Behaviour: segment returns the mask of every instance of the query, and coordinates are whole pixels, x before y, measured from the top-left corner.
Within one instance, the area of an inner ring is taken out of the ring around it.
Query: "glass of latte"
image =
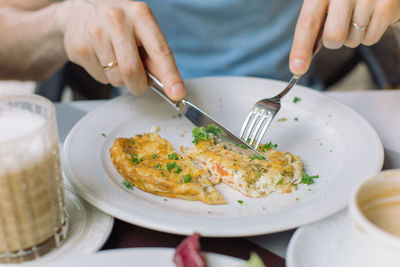
[[[29,261],[44,255],[53,249],[61,245],[66,238],[68,231],[68,220],[65,210],[63,184],[60,164],[58,140],[54,105],[48,100],[42,97],[34,95],[22,95],[20,96],[0,96],[0,263],[12,263]]]

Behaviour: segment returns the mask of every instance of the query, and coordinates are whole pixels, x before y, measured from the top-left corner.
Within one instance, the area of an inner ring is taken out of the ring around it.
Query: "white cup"
[[[350,266],[353,267],[400,267],[400,169],[384,171],[370,178],[359,185],[353,193],[349,206],[349,210],[351,222],[350,241]]]

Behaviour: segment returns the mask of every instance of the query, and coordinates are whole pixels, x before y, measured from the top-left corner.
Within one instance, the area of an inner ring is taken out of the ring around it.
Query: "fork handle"
[[[322,37],[325,23],[326,19],[326,15],[324,19],[325,20],[323,20],[317,36],[316,41],[314,44],[312,57],[313,57],[321,50],[322,46]],[[297,83],[301,76],[297,76],[293,75],[288,84],[286,88],[275,97],[280,98],[281,98],[288,93],[291,88]]]

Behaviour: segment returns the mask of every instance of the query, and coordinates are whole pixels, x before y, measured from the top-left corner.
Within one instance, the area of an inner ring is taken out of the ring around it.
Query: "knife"
[[[149,80],[149,86],[159,95],[165,100],[169,103],[181,114],[182,114],[192,122],[195,126],[207,128],[209,125],[213,124],[221,129],[225,133],[218,137],[222,142],[227,143],[231,143],[239,146],[248,150],[251,154],[261,156],[266,159],[268,158],[256,150],[237,136],[230,131],[220,123],[189,101],[185,99],[178,101],[172,101],[165,93],[164,88],[162,84],[155,76],[148,72],[147,71],[147,75]]]

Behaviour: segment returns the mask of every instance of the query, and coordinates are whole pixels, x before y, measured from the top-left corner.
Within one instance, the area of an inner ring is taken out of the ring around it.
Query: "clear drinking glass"
[[[0,96],[0,263],[11,263],[28,261],[39,257],[61,245],[66,238],[68,230],[68,220],[65,210],[64,194],[59,155],[58,138],[54,105],[48,100],[42,97],[34,95],[22,95],[18,96]]]

